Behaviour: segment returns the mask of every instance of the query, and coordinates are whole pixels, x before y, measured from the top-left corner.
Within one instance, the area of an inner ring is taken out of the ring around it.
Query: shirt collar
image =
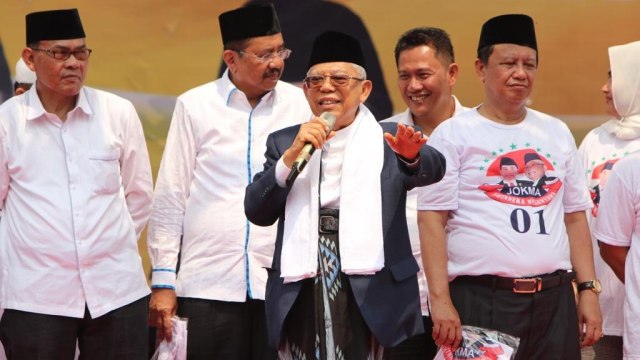
[[[235,103],[239,101],[245,102],[248,105],[248,101],[245,94],[236,87],[231,80],[229,76],[229,69],[227,68],[221,77],[219,85],[221,92],[226,100],[226,105],[233,108]],[[278,96],[278,91],[277,91],[280,86],[280,81],[279,81],[275,88],[271,91],[265,94],[260,100],[259,104],[264,104],[271,105],[277,100]]]
[[[411,113],[409,108],[407,108],[400,119],[399,122],[406,125],[415,126],[415,124]],[[467,110],[461,104],[455,95],[451,95],[454,101],[454,111],[452,117],[455,116],[465,110]]]
[[[399,122],[405,125],[415,126],[415,125],[411,112],[409,108],[407,108],[404,113]]]
[[[33,120],[39,118],[47,113],[42,104],[37,92],[35,83],[26,94],[28,107],[27,120]],[[71,114],[77,111],[82,111],[86,115],[92,115],[93,113],[92,109],[87,99],[85,94],[84,87],[82,87],[79,93],[78,99],[75,107],[68,113]]]
[[[461,105],[461,104],[455,95],[451,95],[454,100],[454,111],[452,117],[466,110],[466,108]]]

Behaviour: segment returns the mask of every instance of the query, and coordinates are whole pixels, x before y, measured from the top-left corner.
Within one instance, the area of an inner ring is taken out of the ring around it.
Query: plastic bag
[[[472,326],[462,325],[462,342],[457,350],[453,352],[450,346],[441,346],[433,360],[514,360],[520,340],[516,337],[497,331]]]
[[[172,319],[172,339],[170,343],[165,340],[162,340],[150,360],[186,360],[187,348],[187,319],[174,316]]]

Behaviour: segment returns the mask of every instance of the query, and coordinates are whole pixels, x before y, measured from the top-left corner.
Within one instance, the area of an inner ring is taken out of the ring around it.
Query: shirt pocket
[[[118,192],[121,186],[120,175],[120,166],[119,159],[120,155],[117,149],[110,150],[96,151],[89,154],[89,158],[90,170],[93,177],[93,188],[95,193],[100,194],[112,194]]]

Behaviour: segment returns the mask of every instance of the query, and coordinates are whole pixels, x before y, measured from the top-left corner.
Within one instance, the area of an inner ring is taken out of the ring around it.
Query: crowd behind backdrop
[[[526,13],[535,20],[539,51],[539,69],[531,107],[556,116],[567,122],[579,143],[588,130],[607,119],[601,87],[606,80],[609,69],[607,47],[640,40],[640,0],[439,0],[404,0],[396,2],[381,0],[274,0],[283,28],[284,41],[294,52],[284,72],[286,81],[296,82],[302,80],[312,37],[320,29],[350,29],[357,32],[364,43],[370,43],[371,56],[375,58],[370,64],[379,70],[369,72],[378,93],[376,100],[378,114],[388,116],[406,109],[396,87],[396,71],[393,51],[397,38],[405,31],[418,25],[444,28],[451,36],[460,70],[454,92],[465,106],[476,106],[482,98],[482,88],[473,68],[481,25],[489,18],[502,13]],[[9,96],[15,64],[25,44],[25,14],[46,9],[78,7],[87,33],[87,46],[93,50],[86,85],[114,92],[133,101],[143,122],[155,178],[176,96],[191,88],[217,78],[220,70],[222,47],[217,17],[220,13],[243,5],[246,1],[228,0],[135,0],[113,0],[106,2],[83,0],[3,0],[0,6],[0,100]],[[145,236],[140,243],[141,254],[148,269]]]

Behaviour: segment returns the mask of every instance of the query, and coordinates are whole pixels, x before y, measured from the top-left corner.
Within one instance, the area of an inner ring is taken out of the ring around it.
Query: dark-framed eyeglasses
[[[40,51],[46,53],[50,57],[54,59],[64,61],[68,59],[73,55],[77,60],[83,61],[88,59],[92,51],[91,49],[86,48],[74,50],[72,51],[68,49],[53,49],[35,48],[31,49],[35,51]]]
[[[324,83],[326,78],[329,78],[331,84],[335,87],[344,87],[348,85],[351,80],[362,81],[366,80],[363,78],[359,78],[351,76],[345,75],[327,75],[323,76],[317,75],[319,76],[310,76],[306,77],[303,81],[307,87],[321,87]]]
[[[252,52],[236,51],[241,54],[246,54],[254,56],[259,62],[264,63],[268,63],[272,61],[277,57],[283,60],[285,60],[289,58],[292,52],[292,50],[286,48],[281,50],[273,52],[268,53],[263,55],[258,55]]]

